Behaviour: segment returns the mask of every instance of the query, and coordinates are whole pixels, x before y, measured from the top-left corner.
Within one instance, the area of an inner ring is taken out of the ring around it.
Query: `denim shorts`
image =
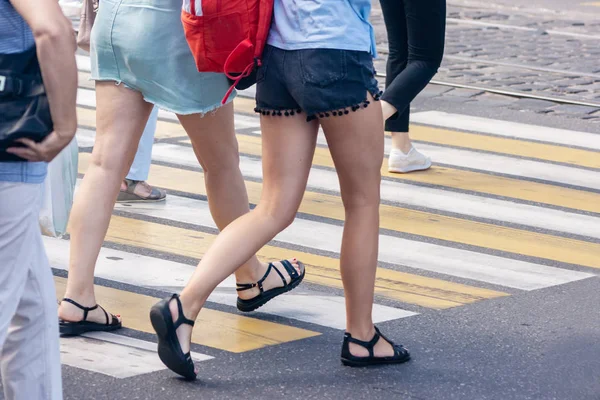
[[[369,106],[368,91],[377,101],[381,95],[375,75],[372,57],[369,52],[329,49],[284,50],[268,45],[263,55],[262,64],[257,73],[257,106],[255,111],[263,115],[287,116],[305,112],[308,121],[333,116],[342,116]]]

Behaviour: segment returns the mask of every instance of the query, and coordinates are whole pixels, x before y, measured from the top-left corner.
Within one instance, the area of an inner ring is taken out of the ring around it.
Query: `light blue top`
[[[319,48],[349,50],[370,52],[375,58],[377,54],[374,29],[369,21],[369,17],[371,9],[371,0],[275,0],[273,22],[267,44],[286,50],[312,49]]]
[[[34,44],[32,32],[26,23],[7,0],[0,0],[0,54],[6,54],[19,53],[31,48]],[[43,183],[47,172],[47,164],[42,162],[38,163],[22,162],[0,162],[0,181],[9,182],[36,183]]]

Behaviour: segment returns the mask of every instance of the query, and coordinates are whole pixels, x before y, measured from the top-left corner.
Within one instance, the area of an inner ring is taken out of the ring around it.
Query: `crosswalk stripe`
[[[498,136],[483,135],[476,133],[436,128],[430,126],[410,125],[411,139],[432,144],[451,146],[466,149],[485,151],[504,154],[510,156],[526,157],[546,161],[569,164],[576,166],[592,168],[600,168],[600,154],[594,150],[594,144],[598,139],[598,135],[587,133],[563,130],[557,130],[560,135],[559,144],[537,143],[526,140],[539,137],[539,131],[546,128],[530,125],[513,123],[473,117],[467,117],[465,125],[457,121],[455,129],[474,130],[474,126],[482,125],[484,129],[493,126],[490,122],[497,123],[505,127],[508,131],[501,131]],[[581,137],[583,143],[592,143],[592,150],[576,149],[562,146],[558,144],[574,145],[568,139],[565,143],[564,137]],[[413,122],[431,121],[430,125],[440,125],[439,121],[436,120],[437,112],[430,117],[429,112],[413,113],[416,117],[411,116]],[[254,99],[237,98],[235,108],[252,113],[254,105]],[[391,140],[388,135],[386,139],[386,154],[391,147]],[[447,114],[461,121],[463,116]],[[470,124],[470,118],[474,118],[475,122]],[[499,131],[494,128],[490,128],[494,133]],[[511,136],[516,130],[516,136]]]
[[[553,231],[600,239],[600,219],[596,217],[531,205],[461,193],[433,188],[411,185],[389,180],[382,182],[381,191],[381,197],[384,201],[416,207],[434,209],[451,213],[497,221],[501,223],[505,222]],[[313,169],[309,178],[308,189],[316,189],[339,190],[335,177],[330,176],[333,172],[325,171],[321,169]],[[245,177],[261,179],[262,173],[260,161],[241,156],[241,167]],[[80,130],[77,138],[85,138],[85,143],[92,144],[91,136],[93,132]],[[163,149],[169,149],[171,145],[155,144],[159,150],[155,153],[155,159],[160,161],[160,154]],[[193,161],[188,165],[196,165],[197,161]],[[184,159],[179,162],[188,161]]]
[[[600,150],[600,135],[596,134],[532,125],[500,120],[491,119],[436,111],[426,111],[411,114],[411,120],[416,123],[452,129],[458,129],[505,137],[532,140],[568,146],[575,146],[595,150]]]
[[[380,234],[380,246],[379,259],[386,263],[407,266],[524,290],[531,290],[587,278],[595,275],[550,267],[452,248],[397,238]],[[338,251],[342,233],[341,226],[300,219],[296,219],[290,228],[279,234],[276,238],[279,242],[299,245],[305,248],[334,252]],[[135,214],[194,224],[200,226],[214,227],[205,202],[172,196],[165,206],[137,205],[118,208]],[[337,270],[337,260],[321,257],[317,265],[321,268],[327,266],[333,270]],[[122,220],[141,236],[145,234],[143,229],[150,229],[154,230],[154,226],[139,226],[139,223]],[[187,251],[185,255],[198,258],[204,250],[195,245],[199,252]],[[168,229],[171,235],[191,236],[189,232]],[[390,270],[380,268],[378,278],[388,280],[382,273],[390,274]],[[187,248],[167,250],[179,254]],[[214,238],[203,233],[202,239],[210,241]],[[414,287],[412,292],[419,293],[425,288],[418,289]],[[315,237],[314,232],[319,232],[319,236]],[[123,243],[120,235],[118,243]],[[496,292],[495,296],[502,295]],[[298,258],[307,256],[303,254]]]
[[[61,363],[63,364],[121,379],[166,369],[165,365],[160,361],[156,351],[156,344],[133,338],[104,332],[86,333],[82,337],[66,338],[60,338]],[[206,361],[214,358],[207,355],[191,352],[192,359],[196,362]]]
[[[173,120],[167,121],[159,119],[155,135],[155,139],[165,139],[178,137],[187,138],[187,134],[181,125],[177,122],[176,118]],[[96,124],[96,111],[80,107],[77,107],[78,122],[80,126],[89,127],[94,127]],[[254,117],[250,117],[237,114],[234,116],[236,129],[258,128],[259,124],[258,120]],[[159,112],[159,118],[160,118],[163,113],[161,109]]]
[[[419,149],[430,156],[436,163],[507,175],[517,178],[525,178],[541,180],[546,183],[567,185],[600,191],[600,171],[589,170],[562,165],[557,165],[531,160],[514,158],[492,154],[488,154],[466,150],[450,148],[427,144],[420,144]]]
[[[547,161],[562,163],[591,168],[600,168],[600,152],[587,150],[577,149],[542,143],[537,143],[514,139],[454,131],[426,126],[412,125],[410,131],[410,135],[413,140],[433,144],[453,146],[461,148],[486,151]]]
[[[181,291],[195,270],[194,266],[174,262],[106,248],[102,248],[97,261],[95,271],[95,276],[117,282],[170,292],[177,292]],[[330,295],[325,296],[318,292],[307,292],[301,287],[296,289],[292,293],[280,297],[275,301],[269,303],[261,308],[261,312],[337,329],[345,329],[345,306],[343,297]],[[52,267],[64,270],[68,269],[69,242],[64,240],[49,238],[44,238],[45,247]],[[232,276],[226,279],[211,295],[207,301],[231,306],[235,305],[237,296],[235,292],[235,278]],[[373,308],[373,316],[374,324],[415,315],[416,313],[402,309],[375,304]]]
[[[546,183],[533,182],[518,180],[519,176],[541,179],[538,171],[545,180],[571,185],[575,184],[594,189],[600,188],[600,173],[525,160],[502,158],[493,158],[497,161],[492,167],[486,161],[490,155],[483,157],[479,154],[462,150],[446,149],[440,153],[440,149],[432,146],[430,150],[440,159],[445,160],[445,164],[457,164],[471,168],[485,170],[495,173],[513,173],[514,177],[493,175],[475,171],[462,170],[449,167],[435,166],[430,170],[425,172],[399,175],[387,172],[387,158],[382,168],[382,176],[397,181],[409,183],[421,183],[489,195],[518,199],[560,207],[600,213],[600,203],[596,198],[596,194],[574,189],[559,187]],[[260,138],[246,135],[238,135],[241,153],[258,156],[261,154]],[[327,148],[317,148],[315,155],[314,165],[333,167],[333,163]],[[186,136],[181,127],[175,128],[169,127],[168,130],[181,132],[181,137]],[[163,124],[157,128],[157,137],[161,137]],[[550,168],[559,174],[547,173],[545,168]]]
[[[600,244],[586,242],[578,240],[468,220],[386,205],[382,205],[380,209],[381,221],[381,228],[475,246],[493,249],[591,267],[600,268]],[[300,212],[340,220],[344,219],[343,206],[339,197],[331,195],[307,191],[300,208]],[[179,173],[175,176],[174,172],[162,174],[156,172],[166,167],[153,166],[152,175],[152,182],[169,189],[187,192],[188,184],[191,174],[198,175],[192,182],[199,182],[204,179],[201,173],[188,171]],[[192,149],[168,144],[156,144],[153,153],[155,158],[164,161],[197,165]],[[257,203],[260,198],[262,187],[260,183],[246,181],[248,191],[251,203]],[[162,176],[170,175],[169,182],[156,181]],[[260,174],[260,162],[256,160],[255,171]],[[327,182],[336,182],[332,172]],[[325,187],[324,189],[338,189]]]
[[[382,169],[382,176],[396,182],[407,182],[424,183],[444,188],[460,189],[485,195],[496,195],[505,198],[511,198],[578,210],[600,213],[600,204],[597,200],[597,194],[569,188],[555,186],[550,184],[520,180],[516,177],[497,176],[474,171],[462,170],[446,167],[434,166],[429,171],[398,175],[387,172],[387,158]],[[486,165],[486,160],[490,157],[499,157],[490,155],[483,157],[477,153],[451,149],[453,154],[438,154],[437,149],[430,145],[428,149],[450,162],[456,161],[464,165],[473,166],[471,159],[477,157],[475,166],[494,170],[501,170],[504,165],[516,165],[509,168],[513,172],[519,172],[520,165],[534,163],[528,160],[511,159],[503,157],[494,159],[495,164],[493,169]],[[563,181],[572,185],[573,180],[569,180],[569,173],[575,171],[574,179],[580,177],[577,182],[582,185],[595,188],[600,186],[600,173],[548,164],[536,163],[532,165],[548,179],[556,179],[544,172],[546,167],[557,168]],[[260,137],[237,134],[240,153],[260,157],[261,153]],[[333,168],[333,162],[328,150],[324,148],[316,148],[313,165]],[[537,177],[532,173],[528,173],[529,177]],[[591,176],[591,183],[585,180]]]
[[[320,333],[290,326],[205,308],[204,308],[197,319],[192,338],[193,343],[215,348],[235,353],[245,352],[265,347],[308,338],[320,335]],[[149,318],[149,310],[159,299],[144,295],[102,286],[95,286],[95,293],[97,301],[109,310],[117,310],[123,319],[124,327],[147,333],[154,333]],[[66,285],[66,279],[55,277],[56,291],[58,298],[62,298]]]
[[[450,283],[446,281],[379,268],[375,291],[377,295],[411,304],[415,304],[430,308],[443,309],[505,295],[504,293],[470,286]],[[215,235],[187,229],[164,225],[142,220],[119,217],[112,217],[106,240],[110,242],[200,259],[204,254],[214,239]],[[338,259],[274,246],[266,245],[257,254],[262,261],[274,261],[284,259],[293,255],[302,260],[307,267],[306,281],[324,286],[329,286],[342,289]]]

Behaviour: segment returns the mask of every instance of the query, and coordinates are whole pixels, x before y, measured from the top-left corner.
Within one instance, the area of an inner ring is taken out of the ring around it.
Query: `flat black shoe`
[[[305,276],[305,267],[301,262],[297,261],[302,271],[301,275],[288,260],[283,260],[279,262],[283,265],[291,279],[288,284],[284,276],[278,268],[273,263],[269,263],[268,269],[261,279],[257,283],[243,284],[237,284],[237,292],[243,291],[258,287],[261,293],[254,298],[245,300],[238,297],[237,302],[237,309],[243,312],[250,312],[259,308],[274,298],[280,295],[290,291],[297,287],[301,283]],[[280,277],[284,286],[264,291],[263,284],[273,269]]]
[[[150,317],[152,325],[158,336],[158,354],[162,362],[171,370],[189,380],[197,379],[195,369],[190,352],[184,354],[176,334],[177,328],[184,324],[194,326],[194,321],[188,319],[184,316],[182,306],[179,295],[174,294],[169,298],[162,300],[152,307],[150,313]],[[179,317],[174,324],[172,315],[170,311],[169,304],[174,298],[177,302]]]
[[[85,307],[71,299],[67,298],[63,298],[62,301],[72,304],[83,311],[83,318],[81,321],[73,322],[59,319],[59,331],[62,336],[78,336],[87,332],[110,332],[121,328],[123,323],[114,315],[107,313],[105,309],[97,304],[92,307]],[[103,324],[95,322],[87,321],[87,319],[89,312],[97,309],[99,308],[104,312],[106,319],[106,323]]]
[[[376,332],[372,340],[368,342],[366,342],[353,338],[349,333],[345,332],[341,358],[342,364],[351,367],[365,367],[378,365],[397,364],[403,363],[409,361],[411,357],[409,352],[401,345],[396,344],[381,334],[381,333],[377,327],[374,328]],[[374,347],[381,338],[390,343],[394,350],[394,355],[386,357],[374,357]],[[353,343],[363,347],[369,351],[369,356],[365,357],[359,357],[355,356],[350,353],[349,344]]]

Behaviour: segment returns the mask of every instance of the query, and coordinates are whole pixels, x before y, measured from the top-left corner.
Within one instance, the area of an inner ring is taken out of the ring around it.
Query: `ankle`
[[[95,294],[93,289],[73,290],[67,290],[62,298],[67,298],[72,300],[86,307],[93,307],[96,303]]]
[[[250,283],[255,282],[262,278],[265,272],[265,269],[262,263],[254,255],[254,257],[237,270],[235,272],[236,283]]]
[[[184,315],[187,319],[195,320],[200,312],[205,303],[206,298],[198,298],[198,296],[189,296],[183,291],[180,296],[180,300],[182,304],[182,307]]]
[[[355,339],[365,341],[367,342],[374,338],[376,332],[373,324],[368,324],[370,325],[364,326],[348,327],[346,331]]]

